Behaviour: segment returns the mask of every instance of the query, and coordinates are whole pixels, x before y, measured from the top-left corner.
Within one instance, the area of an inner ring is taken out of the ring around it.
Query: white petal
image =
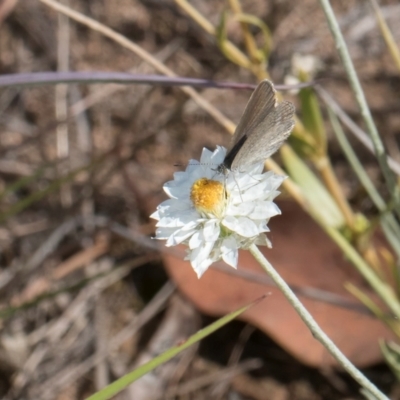
[[[160,219],[159,211],[157,210],[149,216],[151,217],[150,218],[158,220]]]
[[[200,160],[200,164],[210,164],[211,162],[211,158],[213,154],[213,152],[212,152],[206,148],[203,148]]]
[[[214,242],[218,239],[220,232],[220,227],[218,221],[215,219],[213,219],[208,221],[204,224],[203,233],[204,240],[208,241],[212,241]]]
[[[214,261],[211,259],[207,259],[199,263],[193,264],[193,263],[191,264],[199,279]]]
[[[270,230],[267,225],[267,224],[269,220],[262,220],[260,221],[255,221],[258,227],[258,231],[261,233],[262,232],[269,232]]]
[[[211,252],[213,248],[215,242],[207,242],[203,240],[199,246],[191,251],[190,258],[191,263],[195,262],[200,263],[205,260],[208,259]]]
[[[172,227],[181,227],[186,225],[192,222],[192,221],[196,221],[200,220],[199,214],[194,210],[190,210],[190,211],[178,213],[177,214],[173,213],[168,217],[165,217],[161,218],[157,224],[157,226]]]
[[[203,240],[203,236],[202,231],[196,231],[192,236],[189,241],[189,248],[193,250],[194,249],[202,245]]]
[[[172,181],[166,182],[166,184],[174,184],[176,185],[183,181],[184,181],[187,179],[188,175],[186,171],[178,171],[173,174],[174,178],[174,180]],[[197,162],[193,160],[192,160],[190,161]]]
[[[198,165],[190,167],[192,168],[187,172],[183,172],[184,176],[178,181],[176,180],[167,182],[163,187],[164,191],[171,197],[177,199],[189,200],[190,191],[194,181],[202,177],[203,177],[203,173],[202,166]]]
[[[281,192],[279,191],[274,190],[274,191],[269,192],[268,196],[265,197],[265,200],[269,200],[271,201],[275,199]]]
[[[216,262],[220,260],[221,258],[221,250],[220,248],[221,242],[219,239],[214,245],[214,246],[210,254],[209,258],[213,260],[213,262]]]
[[[253,221],[248,218],[244,217],[238,217],[238,218],[231,216],[226,216],[222,222],[223,225],[232,231],[242,236],[247,237],[252,237],[258,235],[259,232],[257,226]]]
[[[156,229],[156,239],[166,240],[167,239],[177,230],[173,228],[167,228],[161,227]]]
[[[262,245],[266,246],[270,248],[272,248],[272,244],[270,240],[269,240],[265,234],[260,234],[256,239],[254,243],[257,245]]]
[[[233,188],[239,191],[245,191],[263,181],[263,176],[265,176],[261,174],[243,173],[238,174],[237,172],[235,173],[230,175],[230,184],[234,183],[235,184]]]
[[[219,180],[224,179],[217,172],[217,168],[223,161],[225,157],[226,151],[224,147],[217,146],[216,150],[213,153],[208,150],[204,148],[203,151],[200,162],[202,166],[202,176],[206,178],[215,180]]]
[[[166,247],[170,247],[175,246],[181,243],[182,243],[190,237],[192,236],[195,231],[196,230],[190,231],[183,231],[179,230],[179,231],[174,232],[168,239],[165,245]]]
[[[200,162],[196,160],[190,159],[186,167],[185,173],[189,174],[189,175],[191,174],[193,170],[198,169],[200,165]],[[175,179],[175,174],[174,177]]]
[[[200,246],[195,249],[191,251],[189,258],[192,266],[196,272],[199,278],[204,272],[211,265],[213,261],[210,255],[214,245],[214,242],[207,242],[203,241]]]
[[[225,262],[226,263],[234,268],[237,268],[238,256],[238,245],[233,235],[231,235],[223,240],[221,247],[222,258]]]
[[[167,182],[163,187],[163,189],[168,196],[174,199],[185,199],[189,198],[189,195],[191,186],[191,182],[189,181],[185,181],[178,185],[173,183]]]
[[[163,217],[165,218],[161,218],[159,222],[155,225],[158,227],[159,227],[179,228],[185,225],[185,223],[180,221],[179,219],[175,218],[167,217]]]
[[[282,183],[287,177],[288,176],[274,174],[272,173],[271,177],[268,177],[268,179],[271,185],[271,190],[276,190]]]
[[[225,157],[226,151],[224,147],[218,146],[214,152],[212,152],[204,147],[201,156],[200,163],[204,165],[218,165],[222,163]]]
[[[249,171],[245,171],[249,173],[249,175],[261,174],[264,168],[264,162],[259,162],[261,163],[254,164]]]
[[[191,223],[186,225],[180,229],[176,230],[168,239],[166,245],[167,247],[174,246],[181,243],[185,240],[187,239],[195,233],[197,229],[197,223],[198,222],[194,221]]]
[[[186,203],[179,207],[171,207],[163,213],[167,215],[165,216],[173,216],[178,218],[179,216],[188,214],[192,214],[194,219],[195,218],[199,216],[198,212],[194,208],[192,203]],[[177,202],[182,202],[180,201],[174,201]]]
[[[175,200],[176,199],[168,199],[160,204],[157,208],[157,209],[151,216],[151,218],[158,219],[162,218],[164,214],[169,212],[169,211],[172,207],[176,207],[178,204],[182,204],[180,202]],[[177,203],[176,205],[174,204]]]
[[[254,219],[268,219],[274,216],[281,214],[281,212],[279,208],[276,204],[271,201],[266,201],[262,202],[258,202],[255,206],[253,210],[248,215],[249,218]]]
[[[217,166],[221,164],[224,160],[226,155],[226,150],[225,148],[221,146],[217,146],[216,150],[213,153],[211,157],[211,163]]]
[[[161,203],[157,208],[157,210],[164,212],[168,212],[181,211],[186,210],[192,208],[192,204],[189,199],[180,200],[172,199],[168,199]]]
[[[263,183],[257,183],[250,187],[246,192],[241,194],[242,200],[244,202],[257,200],[262,199],[270,192],[267,192],[265,186],[267,186]]]
[[[275,196],[275,192],[285,177],[279,176],[274,174],[270,175],[270,173],[266,173],[261,175],[255,175],[243,174],[239,177],[235,176],[235,181],[236,185],[231,186],[231,190],[236,191],[238,196],[240,187],[240,197],[241,201],[250,201],[254,199],[261,200],[267,199],[272,200]]]
[[[253,212],[256,205],[252,202],[242,202],[238,204],[229,204],[226,210],[226,215],[239,216],[247,216]]]

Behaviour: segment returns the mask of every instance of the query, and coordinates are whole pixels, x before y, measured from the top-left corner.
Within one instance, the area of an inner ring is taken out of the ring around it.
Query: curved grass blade
[[[141,377],[154,369],[160,365],[168,361],[181,352],[206,337],[231,321],[251,307],[265,298],[265,295],[250,304],[243,307],[236,311],[232,312],[216,321],[205,328],[199,331],[186,340],[183,344],[173,347],[162,354],[156,357],[147,363],[137,368],[88,398],[85,400],[106,400],[111,398],[132,383]]]

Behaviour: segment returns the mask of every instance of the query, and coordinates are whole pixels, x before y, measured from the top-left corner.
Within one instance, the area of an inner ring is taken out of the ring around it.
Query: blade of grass
[[[212,36],[216,36],[217,29],[211,24],[209,20],[202,15],[195,7],[185,0],[175,0],[175,3],[180,7],[203,29]],[[251,63],[247,56],[238,48],[231,42],[228,39],[225,44],[227,51],[229,51],[232,57],[238,60],[239,64],[245,66],[245,68],[251,68]]]
[[[323,225],[331,226],[337,228],[341,228],[345,223],[343,215],[336,203],[328,191],[313,172],[293,150],[288,146],[284,145],[281,149],[281,154],[283,162],[292,179],[293,179],[302,190],[303,195],[307,200],[308,206],[307,211],[312,215]]]
[[[315,91],[311,88],[300,89],[299,95],[301,102],[301,107],[303,118],[303,122],[306,129],[310,134],[315,144],[313,150],[314,154],[310,156],[326,187],[342,213],[348,227],[354,232],[356,231],[356,219],[352,209],[349,204],[337,177],[334,171],[330,160],[327,153],[326,131],[324,125],[321,109]]]
[[[252,62],[256,62],[259,61],[257,57],[257,45],[255,40],[247,24],[241,21],[241,28],[244,41],[246,47],[247,53],[250,57]],[[241,5],[239,0],[229,0],[230,7],[236,16],[243,13]]]
[[[335,114],[339,119],[360,142],[373,154],[375,153],[371,139],[368,136],[346,113],[326,90],[324,90],[321,86],[317,85],[315,88],[318,94],[325,103],[333,110]],[[400,164],[388,155],[387,160],[389,166],[396,175],[400,176]]]
[[[215,32],[215,37],[217,41],[218,46],[221,52],[225,57],[227,59],[233,63],[241,67],[246,69],[250,69],[252,64],[249,62],[243,63],[242,59],[237,56],[236,52],[231,52],[229,46],[230,43],[227,37],[226,27],[227,13],[223,12],[221,15],[219,23],[217,28]]]
[[[376,0],[369,0],[370,4],[371,4],[373,9],[380,29],[387,46],[392,57],[398,70],[400,70],[400,54],[399,49],[393,36],[387,24],[379,6]]]
[[[190,337],[183,343],[170,349],[134,370],[88,398],[85,400],[106,400],[111,398],[125,388],[130,384],[154,369],[158,366],[166,362],[184,350],[208,336],[237,317],[251,307],[265,298],[265,295],[263,297],[246,306],[223,317],[213,323]]]
[[[323,226],[324,230],[331,238],[342,250],[346,256],[373,289],[385,303],[398,319],[400,316],[400,305],[393,289],[390,285],[385,282],[381,281],[377,275],[369,265],[339,231],[329,226]]]
[[[387,343],[382,340],[381,342],[380,340],[380,345],[382,352],[385,357],[386,361],[392,370],[393,373],[400,382],[400,346],[394,342],[389,342]]]
[[[253,15],[249,14],[241,13],[243,14],[237,14],[235,17],[239,22],[244,23],[258,27],[261,31],[263,35],[264,41],[264,45],[260,48],[256,48],[256,56],[258,57],[260,65],[265,69],[265,65],[272,48],[273,44],[272,43],[271,33],[267,25],[259,18]],[[265,75],[260,75],[261,80]]]
[[[400,338],[400,326],[398,320],[389,315],[383,310],[372,300],[370,295],[365,293],[359,288],[351,283],[347,282],[345,284],[345,288],[366,307],[378,318],[384,323]]]
[[[385,235],[400,259],[400,228],[393,215],[389,212],[385,203],[372,182],[351,146],[345,135],[337,117],[328,106],[328,113],[333,130],[341,147],[353,170],[366,191],[378,210],[382,213],[381,218],[381,222]]]
[[[386,184],[394,202],[394,209],[400,218],[400,192],[393,174],[388,165],[385,149],[381,138],[374,122],[356,71],[350,56],[349,51],[342,34],[339,25],[332,8],[329,0],[319,0],[324,12],[338,51],[340,55],[351,86],[362,115],[364,122],[366,126],[374,147],[376,156],[386,182]]]

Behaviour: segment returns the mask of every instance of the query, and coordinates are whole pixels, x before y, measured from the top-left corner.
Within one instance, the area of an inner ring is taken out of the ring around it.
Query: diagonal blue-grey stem
[[[363,388],[374,396],[379,400],[389,400],[387,396],[385,395],[370,381],[351,363],[319,326],[288,285],[268,261],[254,243],[249,249],[251,253],[260,264],[264,270],[276,284],[312,333],[315,339],[319,341],[341,365]]]

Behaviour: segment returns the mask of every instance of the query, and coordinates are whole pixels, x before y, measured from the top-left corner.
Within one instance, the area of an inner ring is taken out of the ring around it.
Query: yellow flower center
[[[192,186],[190,194],[190,198],[193,204],[197,210],[201,213],[212,214],[218,217],[222,216],[224,210],[225,204],[225,187],[221,182],[212,180],[205,178],[201,178],[194,182]]]

